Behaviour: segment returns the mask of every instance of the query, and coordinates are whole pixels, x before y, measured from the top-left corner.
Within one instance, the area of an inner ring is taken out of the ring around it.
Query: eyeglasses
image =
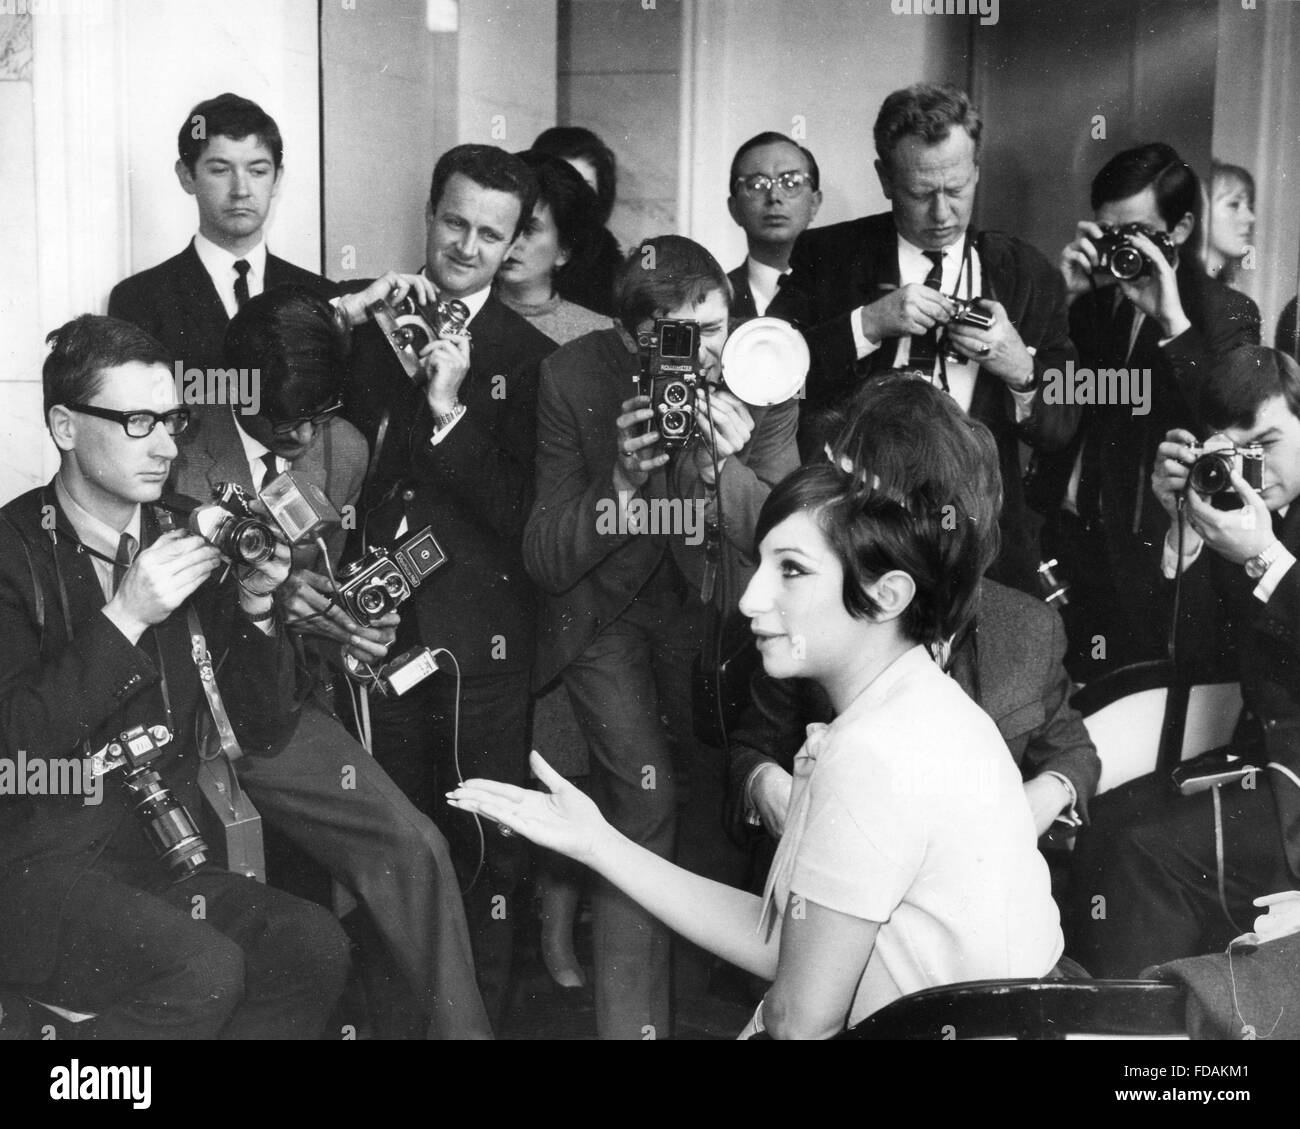
[[[804,189],[813,187],[811,173],[799,171],[789,171],[780,174],[774,179],[763,174],[755,174],[736,178],[734,188],[744,195],[751,197],[760,197],[768,194],[775,186],[778,190],[778,194],[783,197],[791,197],[801,194]]]
[[[272,433],[278,436],[287,436],[298,430],[304,424],[310,423],[314,427],[318,427],[340,412],[344,406],[341,399],[322,411],[314,414],[281,421],[271,421]]]
[[[68,409],[76,412],[120,423],[128,437],[140,439],[148,437],[160,421],[170,436],[178,436],[186,430],[191,420],[191,411],[187,408],[179,408],[163,413],[144,410],[127,411],[117,411],[84,404],[66,404]]]

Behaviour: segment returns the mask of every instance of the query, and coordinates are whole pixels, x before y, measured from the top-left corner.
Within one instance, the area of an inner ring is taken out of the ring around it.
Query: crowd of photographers
[[[673,1029],[668,931],[627,897],[447,804],[446,792],[473,776],[525,785],[530,747],[586,784],[610,824],[652,851],[757,890],[785,822],[792,760],[807,724],[830,717],[811,687],[758,674],[738,599],[754,569],[754,530],[764,499],[798,464],[871,448],[846,407],[862,385],[899,373],[940,387],[993,434],[985,491],[1001,536],[974,621],[934,656],[996,723],[1020,771],[1067,925],[1068,950],[1096,975],[1120,975],[1217,945],[1257,897],[1294,884],[1300,862],[1295,596],[1300,526],[1280,518],[1300,489],[1300,373],[1286,354],[1261,348],[1257,307],[1227,283],[1248,251],[1254,186],[1245,170],[1215,166],[1209,223],[1197,174],[1166,144],[1122,151],[1094,176],[1088,214],[1054,264],[1018,237],[971,226],[984,140],[978,111],[957,88],[922,84],[889,95],[875,120],[876,168],[890,211],[819,228],[820,170],[809,149],[770,132],[741,145],[730,167],[728,205],[749,253],[729,275],[701,244],[674,234],[646,239],[623,256],[607,229],[617,190],[614,155],[586,129],[548,129],[525,154],[462,144],[439,158],[424,202],[425,257],[374,280],[339,285],[272,256],[263,231],[284,170],[281,134],[261,107],[230,93],[195,106],[180,129],[176,177],[198,207],[198,233],[180,254],[115,286],[106,317],[83,316],[52,332],[44,374],[46,420],[62,461],[55,479],[0,511],[0,632],[12,656],[0,678],[0,751],[11,764],[84,765],[99,798],[30,786],[0,794],[0,987],[10,996],[91,1015],[78,1031],[100,1037],[317,1037],[347,975],[348,941],[330,912],[265,884],[239,811],[246,792],[276,849],[307,856],[334,880],[334,910],[362,907],[372,959],[402,984],[406,1024],[377,1013],[375,1033],[490,1038],[506,1019],[529,870],[536,880],[544,965],[561,993],[591,993],[602,1038],[666,1037]],[[1178,571],[1185,655],[1235,665],[1247,703],[1238,749],[1276,773],[1222,804],[1218,889],[1201,796],[1172,799],[1154,780],[1098,798],[1099,758],[1069,700],[1074,683],[1166,653]],[[574,953],[573,923],[590,894],[594,983]],[[183,373],[219,374],[220,396],[189,396]],[[257,402],[238,400],[239,373],[256,370]]]

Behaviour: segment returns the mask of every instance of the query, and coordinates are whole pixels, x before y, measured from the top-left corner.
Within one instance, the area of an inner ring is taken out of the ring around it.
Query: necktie
[[[115,595],[130,566],[133,559],[135,548],[135,538],[123,531],[120,538],[114,561],[112,573],[112,590]]]
[[[778,291],[787,286],[790,280],[790,275],[787,273],[783,273],[777,276],[776,287]]]
[[[277,466],[277,456],[272,452],[267,452],[261,460],[265,468],[265,473],[262,480],[261,487],[263,490],[279,473]]]
[[[248,300],[250,296],[247,278],[251,265],[247,260],[241,259],[232,264],[238,276],[234,285],[234,291],[237,307],[241,308]]]
[[[929,374],[933,373],[938,354],[937,339],[937,327],[931,327],[925,334],[912,336],[911,341],[909,367],[920,370]],[[942,288],[942,252],[927,250],[924,254],[931,264],[931,268],[924,281],[925,286],[937,291]]]

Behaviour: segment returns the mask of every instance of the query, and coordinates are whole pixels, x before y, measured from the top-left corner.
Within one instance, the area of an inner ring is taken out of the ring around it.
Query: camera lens
[[[151,843],[164,863],[182,879],[194,873],[206,862],[207,847],[187,810],[162,783],[158,773],[151,769],[135,771],[123,779],[131,798],[135,800],[134,811]]]
[[[404,584],[400,576],[395,573],[390,573],[383,578],[383,582],[389,596],[396,602],[400,600],[404,594]]]
[[[666,385],[663,391],[663,402],[672,407],[681,407],[689,401],[689,391],[684,383],[675,381]]]
[[[268,527],[257,521],[247,520],[235,526],[229,538],[232,551],[229,555],[234,559],[246,564],[253,565],[259,564],[272,558],[274,554],[274,539]]]
[[[367,617],[375,617],[385,614],[391,607],[392,601],[386,586],[379,580],[372,580],[359,589],[356,595],[356,604],[360,611]]]
[[[1231,488],[1230,475],[1230,462],[1227,456],[1218,452],[1211,452],[1198,457],[1189,470],[1189,484],[1194,490],[1203,495],[1212,495],[1220,493]]]
[[[1142,254],[1135,246],[1125,243],[1117,247],[1111,256],[1110,269],[1113,276],[1120,280],[1129,281],[1136,279],[1142,275],[1146,267],[1145,260]]]
[[[688,414],[679,410],[669,410],[663,414],[661,424],[661,434],[667,438],[674,438],[684,436],[689,429],[689,418]]]

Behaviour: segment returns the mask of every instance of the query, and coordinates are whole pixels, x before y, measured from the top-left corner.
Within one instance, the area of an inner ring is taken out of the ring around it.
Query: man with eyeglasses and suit
[[[808,318],[807,300],[790,268],[790,255],[797,239],[815,218],[822,202],[817,162],[810,151],[780,133],[766,131],[741,144],[733,159],[729,177],[728,209],[734,221],[745,231],[748,248],[746,261],[727,275],[733,290],[732,318],[743,319],[765,316],[779,317],[797,324]]]

